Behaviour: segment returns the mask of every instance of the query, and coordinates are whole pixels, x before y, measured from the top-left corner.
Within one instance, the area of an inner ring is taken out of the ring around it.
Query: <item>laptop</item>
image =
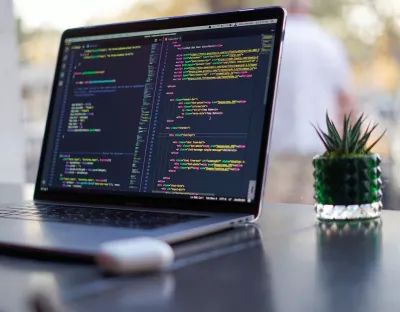
[[[76,255],[95,255],[102,242],[140,236],[155,237],[173,243],[220,231],[241,223],[254,222],[260,215],[265,187],[268,152],[286,14],[280,6],[229,12],[168,18],[109,25],[68,29],[62,35],[33,201],[0,208],[0,245]]]

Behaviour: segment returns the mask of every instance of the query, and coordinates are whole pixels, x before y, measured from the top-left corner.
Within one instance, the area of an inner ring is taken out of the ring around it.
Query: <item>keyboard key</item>
[[[200,216],[184,214],[134,211],[130,210],[114,209],[68,206],[27,204],[29,205],[17,206],[0,209],[0,218],[8,218],[65,223],[80,224],[98,226],[104,226],[128,228],[147,229],[153,229],[204,218],[206,216]]]

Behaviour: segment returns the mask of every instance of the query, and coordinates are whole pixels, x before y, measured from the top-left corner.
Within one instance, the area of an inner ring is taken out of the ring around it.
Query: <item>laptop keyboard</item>
[[[0,208],[0,218],[8,218],[55,222],[78,224],[84,225],[101,226],[142,229],[153,229],[204,218],[206,216],[187,215],[183,214],[169,213],[150,212],[116,209],[96,208],[84,207],[37,204],[30,204],[28,205],[4,208]]]

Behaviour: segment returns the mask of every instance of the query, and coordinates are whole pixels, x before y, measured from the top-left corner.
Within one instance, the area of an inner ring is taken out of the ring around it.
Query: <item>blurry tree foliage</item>
[[[332,1],[322,0],[312,0],[311,14],[325,30],[340,40],[344,45],[348,53],[353,70],[355,85],[356,89],[366,89],[372,87],[382,92],[398,92],[400,67],[400,0],[336,0]],[[278,0],[246,0],[244,6],[254,7],[273,4],[283,4]]]
[[[54,64],[57,56],[61,32],[57,30],[49,28],[41,28],[30,30],[24,30],[21,20],[17,20],[17,25],[16,29],[19,48],[19,58],[21,63],[29,64],[42,65]]]
[[[400,0],[337,0],[333,1],[321,0],[312,0],[312,16],[320,23],[323,28],[343,42],[348,52],[354,72],[356,85],[364,86],[368,84],[376,86],[386,91],[395,91],[399,83],[400,43]],[[108,23],[196,13],[203,13],[209,11],[221,11],[249,7],[256,7],[283,3],[279,0],[139,0],[119,15],[89,20],[88,24]],[[58,45],[59,32],[50,29],[24,30],[19,19],[17,25],[19,42],[21,50],[21,61],[39,63],[50,59],[53,63]]]

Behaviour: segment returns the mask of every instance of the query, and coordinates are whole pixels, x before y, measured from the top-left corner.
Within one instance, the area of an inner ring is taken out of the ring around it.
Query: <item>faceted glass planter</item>
[[[344,158],[332,158],[321,156],[315,157],[313,161],[315,182],[314,187],[315,194],[314,198],[316,202],[315,206],[315,210],[317,218],[323,220],[347,220],[370,219],[379,217],[382,209],[382,188],[381,171],[380,167],[381,159],[378,154],[373,154],[369,155]]]

